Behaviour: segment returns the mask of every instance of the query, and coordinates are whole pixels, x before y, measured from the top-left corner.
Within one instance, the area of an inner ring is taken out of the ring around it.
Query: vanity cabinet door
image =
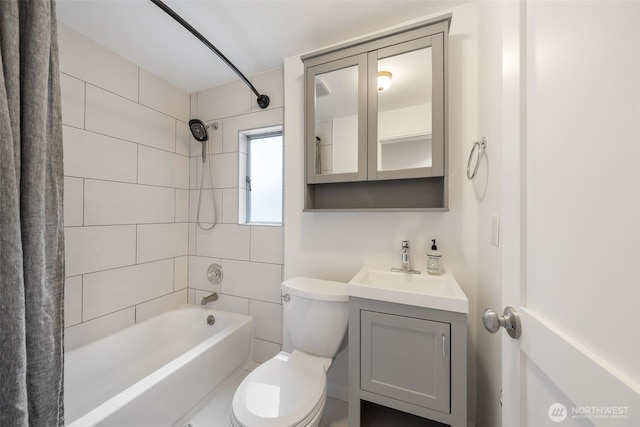
[[[445,413],[450,413],[450,335],[451,325],[446,323],[363,310],[361,314],[361,389],[377,394]]]

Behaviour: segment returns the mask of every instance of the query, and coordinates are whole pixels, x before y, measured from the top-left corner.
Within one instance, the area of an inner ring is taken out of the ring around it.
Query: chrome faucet
[[[402,240],[401,259],[401,269],[396,268],[392,268],[392,271],[402,272],[414,274],[420,274],[420,271],[411,269],[410,250],[410,241],[406,240]]]
[[[407,272],[411,270],[410,254],[410,250],[409,246],[410,242],[407,240],[403,240],[402,242],[401,259],[401,269],[402,271]]]
[[[214,293],[202,298],[201,303],[201,305],[205,305],[211,302],[218,300],[218,294],[214,292]]]

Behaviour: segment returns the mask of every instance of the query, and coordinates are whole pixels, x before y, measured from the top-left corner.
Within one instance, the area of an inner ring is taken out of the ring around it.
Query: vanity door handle
[[[442,336],[442,355],[443,359],[446,359],[445,352],[445,346],[446,338],[444,334]]]

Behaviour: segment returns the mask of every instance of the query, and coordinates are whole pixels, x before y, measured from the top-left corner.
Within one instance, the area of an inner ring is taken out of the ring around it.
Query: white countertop
[[[363,267],[351,280],[347,287],[348,295],[351,296],[414,306],[463,313],[467,314],[469,310],[467,298],[452,273],[444,273],[440,275],[430,275],[425,272],[418,274],[391,271],[391,267],[379,267],[367,265]]]

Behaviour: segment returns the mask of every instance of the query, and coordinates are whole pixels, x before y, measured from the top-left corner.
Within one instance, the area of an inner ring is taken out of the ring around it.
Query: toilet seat
[[[231,418],[232,425],[242,427],[295,427],[308,425],[318,414],[323,409],[326,398],[326,374],[322,359],[304,354],[282,352],[257,368],[246,377],[235,392],[232,405]]]

